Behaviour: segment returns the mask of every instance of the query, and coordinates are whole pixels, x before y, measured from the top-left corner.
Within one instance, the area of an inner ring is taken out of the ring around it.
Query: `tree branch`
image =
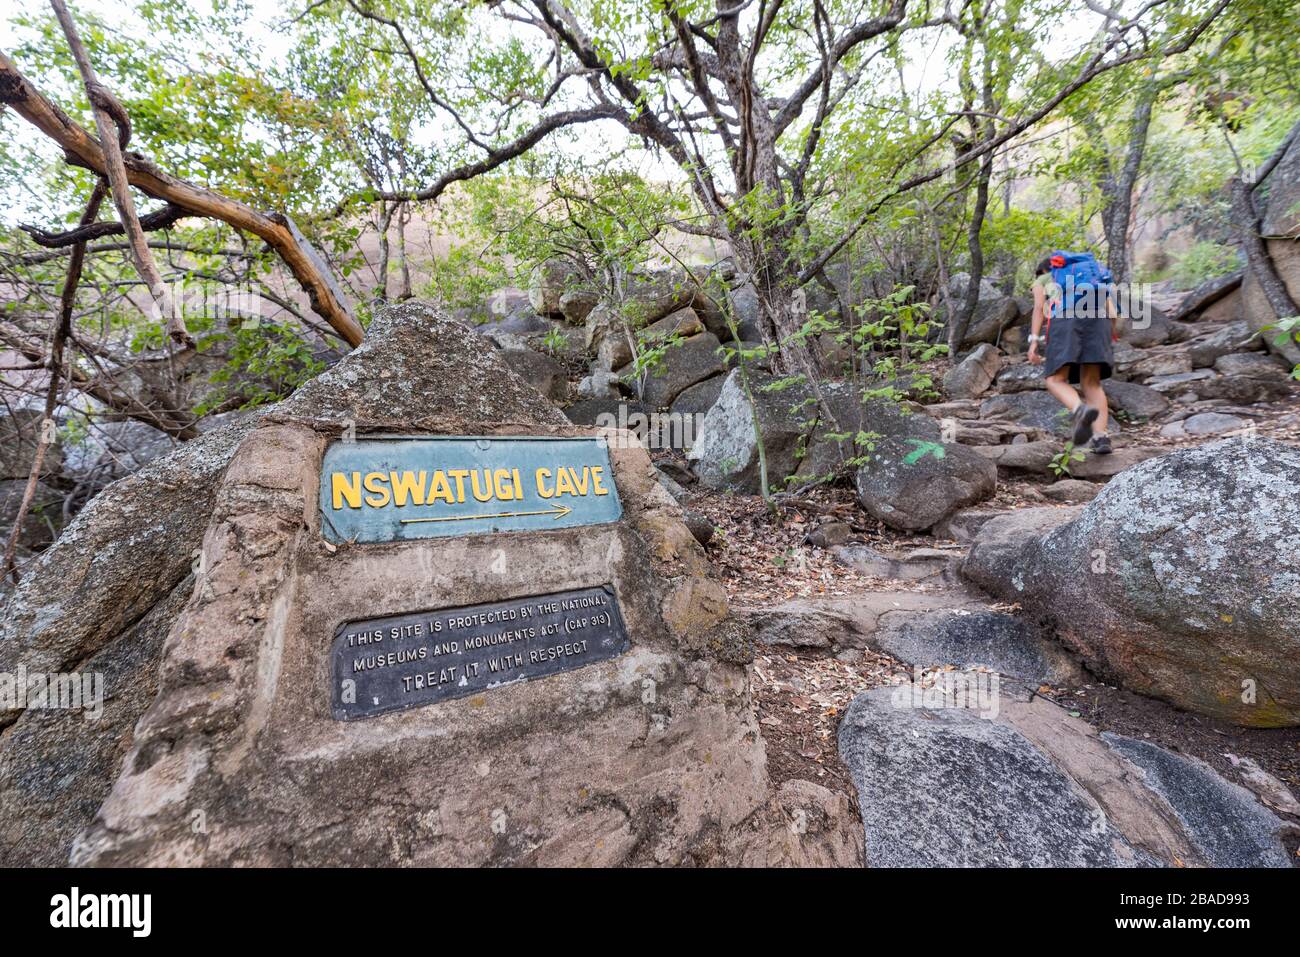
[[[283,216],[263,214],[225,196],[166,174],[138,153],[128,152],[122,156],[128,182],[149,196],[174,204],[191,214],[216,219],[261,237],[277,252],[308,295],[313,308],[349,345],[359,345],[365,333],[350,313],[340,293],[314,257],[314,251],[297,239]],[[66,161],[105,175],[105,155],[99,142],[33,86],[4,53],[0,51],[0,103],[9,106],[64,150]]]

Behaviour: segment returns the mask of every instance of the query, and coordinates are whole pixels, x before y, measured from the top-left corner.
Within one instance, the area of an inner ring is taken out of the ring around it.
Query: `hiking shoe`
[[[1085,446],[1093,436],[1093,425],[1100,411],[1082,402],[1074,411],[1072,419],[1074,427],[1072,440],[1075,447]]]
[[[1091,442],[1091,448],[1095,455],[1107,455],[1113,452],[1111,441],[1107,435],[1100,435],[1093,438]]]

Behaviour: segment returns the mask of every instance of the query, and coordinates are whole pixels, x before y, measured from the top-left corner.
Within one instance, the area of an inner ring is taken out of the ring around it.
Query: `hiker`
[[[1034,301],[1028,359],[1033,364],[1045,364],[1045,388],[1072,413],[1074,447],[1090,444],[1093,452],[1102,456],[1113,451],[1107,432],[1109,412],[1102,381],[1112,375],[1113,343],[1117,338],[1118,318],[1115,308],[1111,274],[1089,253],[1056,252],[1039,262],[1033,286]],[[1072,386],[1081,386],[1082,399]]]

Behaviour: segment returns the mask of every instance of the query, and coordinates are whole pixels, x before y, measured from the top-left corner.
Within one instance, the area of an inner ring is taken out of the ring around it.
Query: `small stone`
[[[844,544],[852,535],[851,526],[846,523],[833,521],[822,523],[806,535],[806,541],[813,546],[821,548],[829,548],[833,546]]]

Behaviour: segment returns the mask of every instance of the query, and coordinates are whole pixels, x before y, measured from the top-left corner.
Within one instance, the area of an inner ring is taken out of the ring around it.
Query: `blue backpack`
[[[1062,291],[1061,298],[1052,310],[1054,316],[1066,315],[1085,318],[1104,317],[1108,316],[1105,303],[1113,294],[1113,275],[1106,267],[1102,266],[1092,253],[1086,252],[1076,253],[1058,249],[1051,257],[1051,273],[1053,281]]]

